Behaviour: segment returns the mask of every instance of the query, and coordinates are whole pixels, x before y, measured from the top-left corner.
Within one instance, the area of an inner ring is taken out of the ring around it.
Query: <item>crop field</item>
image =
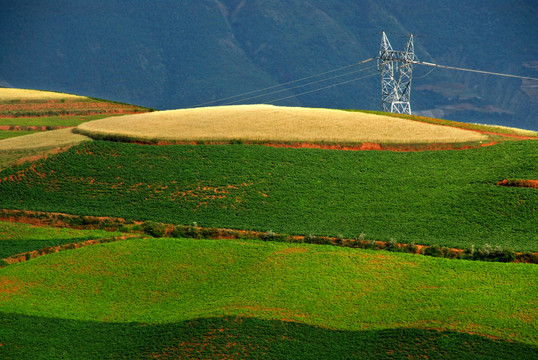
[[[66,129],[54,130],[43,132],[38,132],[22,136],[7,138],[0,141],[0,169],[8,167],[27,160],[35,160],[51,153],[57,152],[79,143],[91,140],[85,136],[73,133],[71,127]]]
[[[70,94],[57,92],[43,91],[30,89],[26,89],[6,88],[0,87],[0,102],[13,102],[15,103],[23,101],[44,100],[74,100],[78,100],[87,99],[86,97]]]
[[[146,112],[150,110],[142,107],[103,100],[68,94],[44,91],[7,88],[0,88],[0,139],[26,135],[25,131],[44,131],[76,126],[86,121],[90,121],[112,116]]]
[[[535,264],[458,260],[392,252],[314,244],[315,236],[373,240],[464,249],[503,249],[538,253],[538,191],[532,187],[538,179],[538,133],[519,130],[389,114],[258,105],[194,109],[123,115],[152,110],[67,94],[0,88],[0,134],[37,131],[41,133],[0,140],[0,209],[25,210],[36,212],[5,211],[0,226],[0,359],[77,359],[278,358],[331,359],[336,358],[393,359],[538,359],[537,305],[538,291],[538,268]],[[179,238],[148,238],[149,231],[138,221],[204,227],[206,231],[234,229],[241,239],[213,240],[185,239],[189,231],[168,233]],[[256,230],[263,240],[279,234],[306,236],[292,243],[252,240]],[[399,151],[340,151],[331,149],[394,149]],[[138,145],[127,141],[170,145]],[[68,229],[85,225],[87,230]],[[14,222],[27,221],[39,226]]]
[[[66,228],[62,228],[43,226],[35,226],[28,224],[0,221],[0,259],[4,259],[8,257],[26,252],[43,249],[48,247],[74,243],[103,238],[111,238],[115,236],[122,236],[123,234],[119,232],[110,232],[102,230],[77,230]]]
[[[150,220],[186,225],[196,222],[201,226],[276,232],[288,234],[356,237],[364,233],[367,239],[386,241],[394,239],[399,242],[465,248],[487,244],[520,251],[538,251],[536,234],[538,195],[536,189],[498,186],[498,182],[505,179],[538,179],[538,148],[535,140],[527,140],[462,151],[443,151],[405,152],[369,151],[361,152],[312,149],[294,149],[244,145],[153,146],[97,141],[82,143],[64,152],[33,164],[4,170],[0,174],[0,208],[62,212],[80,215],[110,216],[138,220]]]
[[[74,127],[84,122],[102,119],[114,115],[112,114],[102,114],[98,115],[76,116],[50,116],[28,117],[22,117],[0,118],[0,127],[9,129],[31,127],[52,127],[65,126]]]
[[[485,135],[448,126],[441,126],[405,119],[364,113],[325,109],[282,107],[267,105],[241,105],[165,111],[87,122],[77,127],[78,132],[95,138],[145,140],[156,141],[160,140],[183,141],[239,141],[318,142],[350,143],[369,142],[398,143],[435,143],[484,141],[488,139]]]
[[[379,111],[349,109],[345,111],[368,113],[366,114],[373,114],[382,115],[413,120],[432,124],[448,126],[488,133],[499,133],[511,135],[538,137],[538,131],[515,128],[497,125],[489,125],[473,123],[466,123],[428,117],[413,115],[391,113],[387,113]]]
[[[538,354],[535,311],[537,266],[520,264],[480,263],[314,245],[272,243],[242,240],[137,239],[99,245],[56,253],[0,269],[0,356],[7,358],[171,358],[184,357],[222,358],[229,356],[260,358],[291,357],[316,358],[352,357],[379,358],[422,358],[426,356],[436,358],[533,358]]]

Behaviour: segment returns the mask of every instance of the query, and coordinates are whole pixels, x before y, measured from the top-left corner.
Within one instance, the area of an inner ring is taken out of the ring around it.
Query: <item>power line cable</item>
[[[370,61],[374,60],[376,58],[370,58],[360,62],[342,67],[324,72],[306,77],[279,84],[268,87],[239,94],[206,102],[195,105],[192,107],[200,107],[220,102],[240,97],[256,93],[291,84],[321,76],[356,66],[361,65]]]
[[[268,103],[272,103],[284,100],[295,97],[300,96],[319,91],[350,83],[356,81],[370,77],[379,75],[376,73],[372,73],[374,74],[367,75],[362,77],[349,80],[335,84],[316,89],[293,95],[269,101]]]
[[[230,105],[249,100],[256,98],[267,96],[287,91],[295,89],[314,84],[331,80],[357,73],[371,69],[377,66],[373,66],[371,67],[363,68],[358,70],[335,76],[328,78],[318,80],[293,87],[289,88],[286,88],[268,93],[265,93],[246,98],[244,98],[234,101],[223,104],[224,105]]]
[[[489,71],[477,70],[448,66],[444,65],[440,65],[427,62],[416,61],[412,61],[411,63],[420,65],[424,65],[429,66],[441,68],[456,70],[471,72],[487,74],[508,77],[517,78],[538,81],[538,78],[523,76],[508,74],[492,72]]]

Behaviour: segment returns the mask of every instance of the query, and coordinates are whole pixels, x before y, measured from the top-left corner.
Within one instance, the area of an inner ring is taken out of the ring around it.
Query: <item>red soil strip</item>
[[[500,186],[517,187],[523,187],[534,188],[538,189],[538,180],[506,180],[508,179],[497,182],[499,183],[496,184]]]
[[[54,130],[75,127],[73,126],[27,126],[13,125],[15,126],[7,125],[0,125],[0,130],[9,131],[41,131]]]
[[[484,147],[497,144],[497,141],[491,141],[487,143],[476,145],[466,145],[441,143],[419,144],[409,144],[395,145],[376,143],[364,143],[356,145],[323,144],[307,143],[306,142],[289,144],[283,143],[263,143],[262,145],[274,147],[297,148],[313,148],[335,150],[360,151],[374,150],[383,151],[411,152],[422,151],[460,150],[470,149],[480,147]]]
[[[529,136],[510,134],[502,133],[485,131],[479,130],[467,129],[470,131],[474,131],[482,134],[489,135],[494,135],[506,137],[514,139],[523,140],[538,140],[538,137],[533,136]]]
[[[419,144],[399,144],[361,143],[353,145],[327,144],[304,142],[293,142],[295,143],[267,141],[269,142],[258,142],[244,141],[240,144],[251,145],[259,145],[273,147],[278,147],[302,149],[313,149],[342,150],[349,151],[365,151],[369,150],[406,152],[427,151],[456,150],[464,150],[495,145],[499,142],[492,140],[486,143],[478,144],[437,143]],[[226,145],[233,144],[233,141],[161,141],[155,142],[140,140],[128,140],[126,142],[141,145],[154,145],[158,146],[171,145]]]

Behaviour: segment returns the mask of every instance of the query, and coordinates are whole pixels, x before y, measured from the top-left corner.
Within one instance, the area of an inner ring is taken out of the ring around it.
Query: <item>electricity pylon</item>
[[[413,63],[417,61],[414,52],[413,35],[409,36],[405,51],[394,51],[384,31],[382,37],[381,45],[378,57],[378,69],[381,73],[382,99],[382,110],[386,112],[411,114],[410,98]]]

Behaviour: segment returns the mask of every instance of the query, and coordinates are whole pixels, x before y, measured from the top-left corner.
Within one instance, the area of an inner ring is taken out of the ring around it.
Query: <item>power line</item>
[[[310,85],[335,79],[364,71],[369,70],[377,66],[373,66],[371,67],[363,68],[361,69],[327,78],[318,80],[311,82],[295,86],[296,87],[286,88],[268,93],[265,93],[246,98],[244,98],[234,101],[223,104],[224,105],[230,105],[260,97],[271,95],[299,88]]]
[[[368,75],[358,78],[353,79],[324,87],[301,93],[274,100],[269,101],[269,103],[272,103],[291,98],[304,95],[315,92],[342,85],[356,81],[366,78],[379,75],[377,73],[373,73],[373,74]]]
[[[298,79],[283,83],[264,88],[235,95],[206,102],[195,105],[192,107],[200,107],[220,102],[240,97],[256,93],[261,92],[275,88],[291,84],[310,79],[328,74],[356,66],[361,65],[370,61],[374,60],[374,58],[370,58],[360,62],[342,67],[324,72]]]
[[[538,78],[523,76],[508,74],[492,72],[489,71],[477,70],[448,66],[444,65],[440,65],[427,62],[416,61],[412,61],[411,63],[420,65],[424,65],[429,66],[441,68],[456,70],[471,72],[493,75],[508,77],[523,79],[533,80],[538,81]]]

